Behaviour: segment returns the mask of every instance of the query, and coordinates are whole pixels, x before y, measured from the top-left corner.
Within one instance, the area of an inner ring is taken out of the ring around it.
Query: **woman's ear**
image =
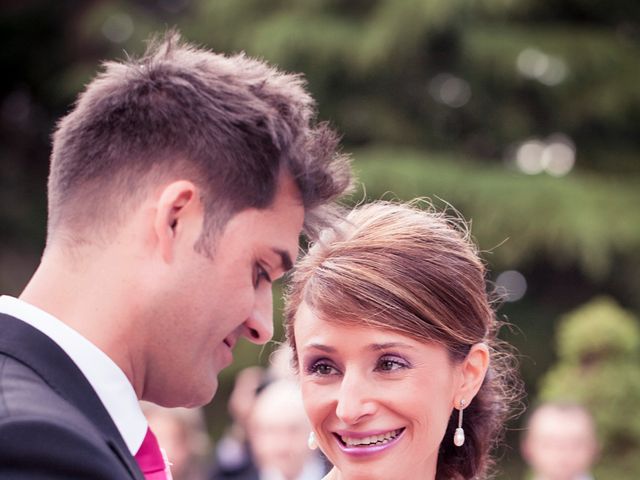
[[[473,345],[468,354],[461,364],[461,383],[458,389],[455,400],[455,406],[459,408],[460,400],[463,400],[467,406],[475,396],[479,390],[485,377],[489,365],[490,359],[489,349],[487,345],[483,343],[478,343]]]
[[[183,238],[185,233],[195,228],[198,235],[202,226],[203,210],[198,195],[197,188],[192,182],[185,180],[178,180],[167,185],[162,190],[156,204],[154,223],[154,231],[161,256],[165,262],[170,263],[174,258],[177,242]]]

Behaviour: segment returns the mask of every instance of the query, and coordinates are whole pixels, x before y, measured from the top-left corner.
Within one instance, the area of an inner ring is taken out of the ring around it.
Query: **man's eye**
[[[268,273],[260,264],[256,264],[254,282],[254,286],[257,288],[262,280],[266,281],[270,284],[272,282],[271,278]]]

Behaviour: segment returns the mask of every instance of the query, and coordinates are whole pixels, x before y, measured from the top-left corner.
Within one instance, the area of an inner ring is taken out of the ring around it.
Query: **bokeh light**
[[[564,81],[568,74],[569,70],[566,63],[562,58],[544,53],[538,49],[529,47],[521,51],[517,58],[516,63],[517,68],[520,74],[528,78],[534,79],[548,86],[554,86],[559,84]]]
[[[134,23],[132,18],[128,14],[118,13],[109,16],[103,24],[101,30],[105,38],[114,43],[122,43],[127,41],[132,35],[134,31]]]
[[[513,161],[519,170],[528,175],[535,175],[544,172],[552,176],[559,177],[566,175],[572,170],[575,164],[576,154],[576,149],[574,144],[568,136],[559,133],[549,136],[545,141],[535,138],[530,139],[523,142],[517,147]]]
[[[527,282],[525,277],[519,272],[515,270],[509,270],[501,273],[497,278],[495,282],[497,289],[502,293],[504,293],[504,300],[508,302],[515,302],[523,298],[527,290]]]
[[[437,75],[429,82],[428,91],[435,101],[453,108],[459,108],[468,103],[471,97],[471,89],[467,81],[463,79],[447,73],[442,73]]]

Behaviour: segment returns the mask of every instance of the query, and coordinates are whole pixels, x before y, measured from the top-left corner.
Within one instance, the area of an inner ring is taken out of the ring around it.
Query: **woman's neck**
[[[354,480],[344,476],[336,467],[333,467],[330,471],[322,480]],[[432,477],[427,477],[426,480],[430,479],[435,480],[435,472]],[[407,480],[414,480],[415,478],[416,477],[411,477],[413,478]],[[422,479],[420,480],[424,480],[426,479]]]
[[[340,480],[341,478],[339,475],[337,468],[333,467],[329,472],[322,480]]]

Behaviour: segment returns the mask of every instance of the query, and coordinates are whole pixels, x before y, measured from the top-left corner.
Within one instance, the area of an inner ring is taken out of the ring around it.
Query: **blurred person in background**
[[[288,344],[284,343],[279,345],[277,349],[270,355],[267,372],[267,377],[270,381],[274,381],[282,379],[296,379],[297,375],[294,367],[293,358],[293,350]]]
[[[258,474],[255,480],[321,480],[328,470],[324,460],[317,452],[308,448],[307,440],[311,429],[304,408],[299,385],[292,379],[281,379],[268,384],[257,396],[247,424],[249,442]]]
[[[228,411],[231,418],[231,423],[217,442],[214,453],[214,465],[210,475],[211,480],[254,478],[257,474],[247,437],[247,423],[256,398],[257,393],[266,383],[266,369],[260,366],[252,366],[240,370],[235,377],[234,386],[228,402]]]
[[[578,404],[544,403],[534,409],[530,414],[522,440],[521,447],[522,456],[531,470],[531,480],[593,480],[590,472],[597,458],[599,448],[593,419],[589,411],[584,407]]]
[[[286,378],[291,379],[296,377],[292,367],[292,350],[287,344],[281,344],[269,357],[268,367],[256,366],[247,367],[239,371],[235,378],[234,386],[228,402],[228,410],[232,421],[230,425],[216,444],[215,453],[215,464],[211,473],[211,479],[240,478],[257,478],[257,472],[251,449],[247,437],[247,423],[257,396],[271,382]]]
[[[204,414],[201,408],[166,408],[147,402],[141,402],[142,410],[150,426],[171,462],[171,471],[173,480],[205,480],[207,463],[211,448],[211,443],[206,427]]]

